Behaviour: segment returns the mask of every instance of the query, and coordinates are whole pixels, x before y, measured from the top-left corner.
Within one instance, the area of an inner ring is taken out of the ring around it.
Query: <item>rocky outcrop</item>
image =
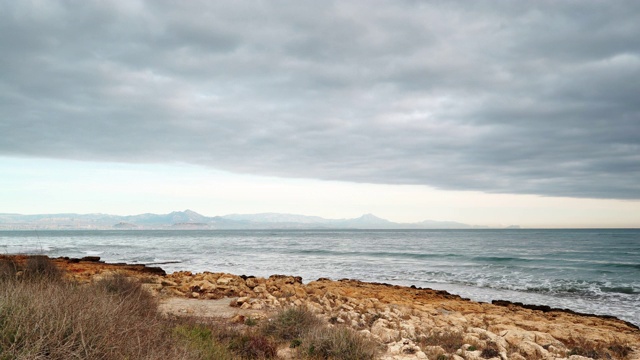
[[[78,260],[61,258],[53,261],[67,272],[67,276],[83,281],[89,281],[113,272],[121,272],[140,278],[150,290],[162,297],[176,297],[206,300],[210,299],[235,298],[229,305],[238,309],[268,311],[290,306],[304,306],[334,324],[349,326],[386,345],[388,350],[384,359],[516,359],[580,359],[599,356],[595,350],[614,358],[640,359],[640,330],[635,326],[615,318],[590,316],[557,309],[533,307],[504,302],[495,304],[473,302],[443,291],[348,280],[333,281],[328,279],[320,279],[304,284],[299,276],[274,275],[266,278],[207,272],[202,273],[180,272],[165,275],[160,269],[134,265],[104,264],[95,259]]]

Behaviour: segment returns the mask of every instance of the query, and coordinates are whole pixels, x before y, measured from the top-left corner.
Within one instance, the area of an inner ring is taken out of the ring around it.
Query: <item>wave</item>
[[[152,262],[144,263],[147,265],[153,265],[172,264],[178,264],[183,262],[183,260],[177,259],[168,259],[154,258]]]
[[[103,251],[85,250],[86,251],[81,251],[85,254],[89,256],[95,256],[100,255],[104,253]]]
[[[602,264],[603,267],[623,268],[628,268],[633,269],[640,270],[640,264],[632,263],[605,263],[607,264]]]
[[[545,304],[550,301],[557,307],[567,307],[580,311],[594,312],[591,308],[617,315],[630,313],[625,317],[640,325],[640,316],[637,312],[640,300],[640,231],[619,232],[622,238],[614,240],[608,230],[586,231],[507,231],[379,232],[338,231],[334,232],[293,232],[265,231],[192,232],[162,231],[41,233],[39,239],[26,239],[20,234],[1,239],[0,252],[28,252],[59,256],[82,256],[82,252],[102,251],[101,257],[108,262],[125,262],[160,266],[166,270],[249,272],[263,277],[276,273],[289,273],[312,279],[321,277],[354,278],[370,281],[420,285],[439,284],[437,288],[451,288],[466,294],[484,294],[483,301],[510,296],[515,301]]]
[[[374,251],[338,251],[332,250],[310,249],[306,249],[302,250],[291,250],[290,252],[294,254],[313,255],[349,256],[363,257],[394,258],[426,259],[431,258],[445,258],[462,257],[461,255],[453,254],[443,254],[421,253],[395,252],[388,252],[382,251],[378,252]]]
[[[4,245],[0,245],[0,248],[3,248],[4,253],[9,254],[45,254],[53,252],[57,249],[54,245],[36,245],[32,244],[26,245],[14,245],[12,244],[8,245]]]
[[[525,258],[517,257],[513,257],[503,256],[505,257],[497,256],[476,256],[478,257],[473,257],[470,259],[475,260],[487,262],[531,262],[538,261],[540,260]]]
[[[616,287],[603,287],[599,288],[604,292],[611,293],[634,294],[640,294],[640,290],[636,289],[632,287],[624,286],[618,286]]]
[[[532,287],[527,290],[531,292],[537,292],[557,295],[561,295],[565,294],[570,295],[577,295],[591,297],[600,297],[606,294],[613,294],[636,295],[640,294],[640,290],[634,288],[629,286],[617,286],[615,287],[597,287],[592,289],[579,287],[575,287],[553,288],[549,289]]]
[[[567,295],[593,297],[600,297],[609,294],[640,295],[640,286],[629,284],[612,284],[600,282],[569,281],[551,280],[536,284],[529,282],[506,282],[495,279],[482,278],[474,280],[464,280],[448,279],[453,283],[459,283],[464,285],[502,290],[506,290],[546,294],[557,296]]]

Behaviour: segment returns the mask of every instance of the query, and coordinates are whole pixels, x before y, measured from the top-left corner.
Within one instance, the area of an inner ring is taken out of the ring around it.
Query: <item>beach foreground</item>
[[[356,281],[320,279],[304,284],[299,276],[275,275],[265,278],[218,273],[202,273],[178,272],[167,275],[161,268],[136,265],[102,263],[96,256],[80,259],[58,258],[51,261],[68,277],[80,282],[92,282],[116,273],[135,278],[160,299],[161,309],[166,314],[224,318],[231,322],[243,322],[247,319],[259,320],[280,309],[290,307],[305,307],[336,327],[349,327],[385,346],[382,359],[565,359],[610,358],[640,359],[640,330],[637,326],[615,318],[574,313],[570,311],[496,301],[492,304],[473,302],[443,291]],[[13,256],[1,255],[1,259],[24,263],[28,256]],[[281,358],[295,358],[295,353],[286,348],[278,353]]]

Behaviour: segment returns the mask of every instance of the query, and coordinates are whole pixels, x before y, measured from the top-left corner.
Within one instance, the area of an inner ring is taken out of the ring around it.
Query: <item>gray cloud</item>
[[[423,184],[445,189],[598,198],[640,199],[640,10],[640,2],[451,2],[377,1],[364,3],[299,1],[253,2],[74,2],[70,1],[18,2],[0,0],[0,155],[134,162],[188,162],[241,173],[393,184]]]

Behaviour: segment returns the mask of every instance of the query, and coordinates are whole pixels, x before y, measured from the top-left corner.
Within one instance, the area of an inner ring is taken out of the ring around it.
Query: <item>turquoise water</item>
[[[40,253],[55,257],[60,256],[78,257],[96,255],[108,262],[121,262],[155,264],[170,272],[180,270],[223,272],[261,276],[281,273],[302,276],[305,282],[324,277],[336,279],[346,278],[440,289],[479,301],[499,299],[571,309],[576,311],[617,316],[640,326],[640,229],[588,230],[354,230],[174,231],[0,231],[0,253]]]

